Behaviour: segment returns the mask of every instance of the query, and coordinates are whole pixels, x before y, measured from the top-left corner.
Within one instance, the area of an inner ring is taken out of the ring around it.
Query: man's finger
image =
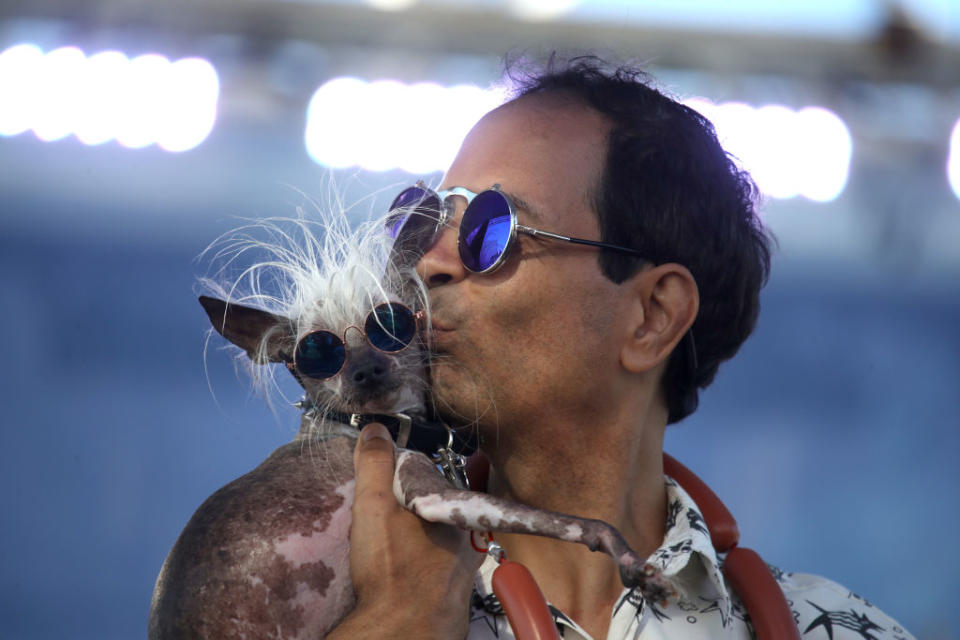
[[[388,431],[382,424],[372,423],[365,426],[361,432],[354,453],[354,461],[356,480],[355,492],[358,497],[362,495],[364,499],[378,498],[393,501],[392,488],[394,469],[395,446]]]

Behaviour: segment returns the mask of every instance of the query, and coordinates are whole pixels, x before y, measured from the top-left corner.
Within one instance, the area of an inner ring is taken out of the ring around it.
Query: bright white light
[[[414,85],[410,88],[413,99],[401,107],[403,113],[398,115],[398,119],[409,123],[403,139],[397,140],[395,148],[404,150],[396,155],[397,166],[404,171],[416,175],[428,173],[436,170],[438,164],[449,165],[446,159],[448,151],[445,145],[451,138],[457,138],[453,143],[458,145],[463,136],[451,130],[451,125],[446,118],[452,108],[456,108],[451,99],[455,94],[450,90],[438,84],[423,83]]]
[[[170,68],[170,96],[179,96],[179,100],[169,99],[166,103],[167,112],[158,129],[157,143],[163,149],[174,152],[183,151],[199,145],[211,132],[215,123],[217,103],[219,94],[219,81],[215,69],[208,61],[198,58],[186,58],[174,62]]]
[[[795,113],[786,107],[775,105],[767,105],[753,111],[753,123],[746,122],[742,135],[748,132],[751,138],[749,155],[743,158],[744,163],[749,167],[754,178],[764,191],[770,196],[781,199],[791,198],[799,195],[800,187],[797,172],[803,169],[800,165],[802,161],[797,133],[793,123]]]
[[[558,18],[573,10],[580,2],[580,0],[509,0],[508,9],[518,18],[531,21],[545,21]]]
[[[312,97],[308,107],[305,140],[308,153],[317,163],[336,168],[359,166],[376,172],[399,168],[409,173],[420,174],[443,170],[449,165],[467,132],[483,115],[503,101],[503,92],[464,85],[445,87],[431,83],[407,85],[391,80],[367,82],[354,78],[335,78],[321,86]]]
[[[797,175],[803,182],[800,187],[800,192],[809,199],[822,202],[833,200],[842,192],[848,179],[853,147],[852,137],[844,122],[834,112],[818,107],[807,107],[797,113],[797,138],[802,144],[804,160]]]
[[[219,89],[217,73],[209,62],[193,57],[172,63],[161,55],[149,54],[130,59],[116,51],[101,52],[88,57],[76,47],[63,47],[45,54],[33,45],[19,45],[0,53],[0,135],[15,135],[31,128],[40,140],[53,141],[74,134],[83,144],[94,145],[113,139],[127,148],[140,148],[155,144],[169,151],[181,151],[197,146],[209,135],[215,120]]]
[[[717,105],[701,99],[693,99],[686,102],[713,122],[723,148],[736,157],[741,166],[750,172],[761,191],[772,197],[785,199],[801,195],[811,200],[825,203],[838,197],[846,185],[852,153],[852,139],[847,127],[837,115],[821,107],[807,107],[797,111],[778,105],[766,105],[758,108],[742,103],[729,102]]]
[[[308,107],[305,137],[308,153],[318,162],[334,168],[344,168],[359,164],[351,138],[352,127],[346,125],[353,117],[351,110],[366,85],[362,80],[351,78],[336,78],[321,86],[312,97]]]
[[[960,118],[954,126],[951,136],[947,166],[947,173],[950,184],[957,198],[960,198]]]
[[[25,44],[12,47],[0,54],[0,134],[7,136],[17,135],[31,128],[32,120],[36,111],[35,102],[37,96],[36,85],[44,72],[44,55],[40,49],[32,45]]]
[[[117,51],[107,51],[98,53],[87,58],[83,78],[86,89],[82,93],[75,107],[77,114],[77,122],[74,133],[81,142],[88,145],[102,144],[114,138],[117,125],[123,118],[123,96],[126,83],[125,78],[129,68],[129,61],[125,55]]]
[[[45,141],[53,141],[70,135],[74,127],[74,119],[75,113],[72,108],[81,90],[80,78],[85,60],[84,52],[74,47],[63,47],[47,53],[40,71],[36,77],[36,92],[33,131],[38,138]]]
[[[367,0],[368,4],[377,9],[385,11],[399,11],[407,9],[411,7],[417,3],[417,0]]]
[[[365,121],[364,135],[358,137],[356,141],[361,167],[373,171],[386,171],[398,165],[395,152],[398,148],[404,147],[407,140],[416,144],[419,132],[408,123],[411,109],[411,93],[405,85],[395,81],[383,80],[368,84],[361,99],[356,103],[355,112],[358,121]],[[391,111],[391,117],[382,117],[385,110]]]
[[[168,98],[169,86],[169,60],[161,56],[148,54],[136,57],[130,61],[126,71],[125,90],[121,98],[122,102],[121,117],[115,129],[116,141],[127,148],[139,148],[148,146],[156,141],[158,122],[164,118],[164,101]]]

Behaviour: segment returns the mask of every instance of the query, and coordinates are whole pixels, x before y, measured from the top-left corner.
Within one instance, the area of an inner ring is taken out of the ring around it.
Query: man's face
[[[461,198],[452,224],[417,265],[430,289],[437,354],[432,372],[433,389],[440,411],[459,424],[478,420],[485,431],[549,418],[553,413],[570,417],[610,398],[610,380],[619,367],[620,324],[626,303],[620,287],[603,276],[599,270],[596,249],[519,234],[507,262],[493,274],[479,275],[465,271],[457,255],[456,231],[464,205]],[[593,203],[605,156],[608,124],[600,114],[578,103],[554,96],[539,96],[515,101],[487,115],[469,134],[443,181],[442,188],[461,186],[478,193],[497,183],[516,205],[520,224],[568,236],[596,239],[601,238]]]

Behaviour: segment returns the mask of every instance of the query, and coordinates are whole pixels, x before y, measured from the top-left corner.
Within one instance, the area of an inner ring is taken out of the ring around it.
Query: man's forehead
[[[605,157],[609,123],[600,113],[580,103],[569,100],[558,101],[531,95],[506,104],[489,113],[470,131],[442,183],[442,189],[460,185],[477,193],[498,184],[520,211],[532,220],[542,221],[550,218],[550,211],[555,210],[558,198],[566,203],[592,206],[594,190],[599,180]]]

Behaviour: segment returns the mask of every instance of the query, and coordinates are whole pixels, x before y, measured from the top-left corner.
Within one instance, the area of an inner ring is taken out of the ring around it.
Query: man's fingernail
[[[361,436],[364,442],[366,442],[376,438],[387,440],[392,442],[392,439],[387,429],[382,424],[376,423],[371,423],[364,427],[361,433]]]

